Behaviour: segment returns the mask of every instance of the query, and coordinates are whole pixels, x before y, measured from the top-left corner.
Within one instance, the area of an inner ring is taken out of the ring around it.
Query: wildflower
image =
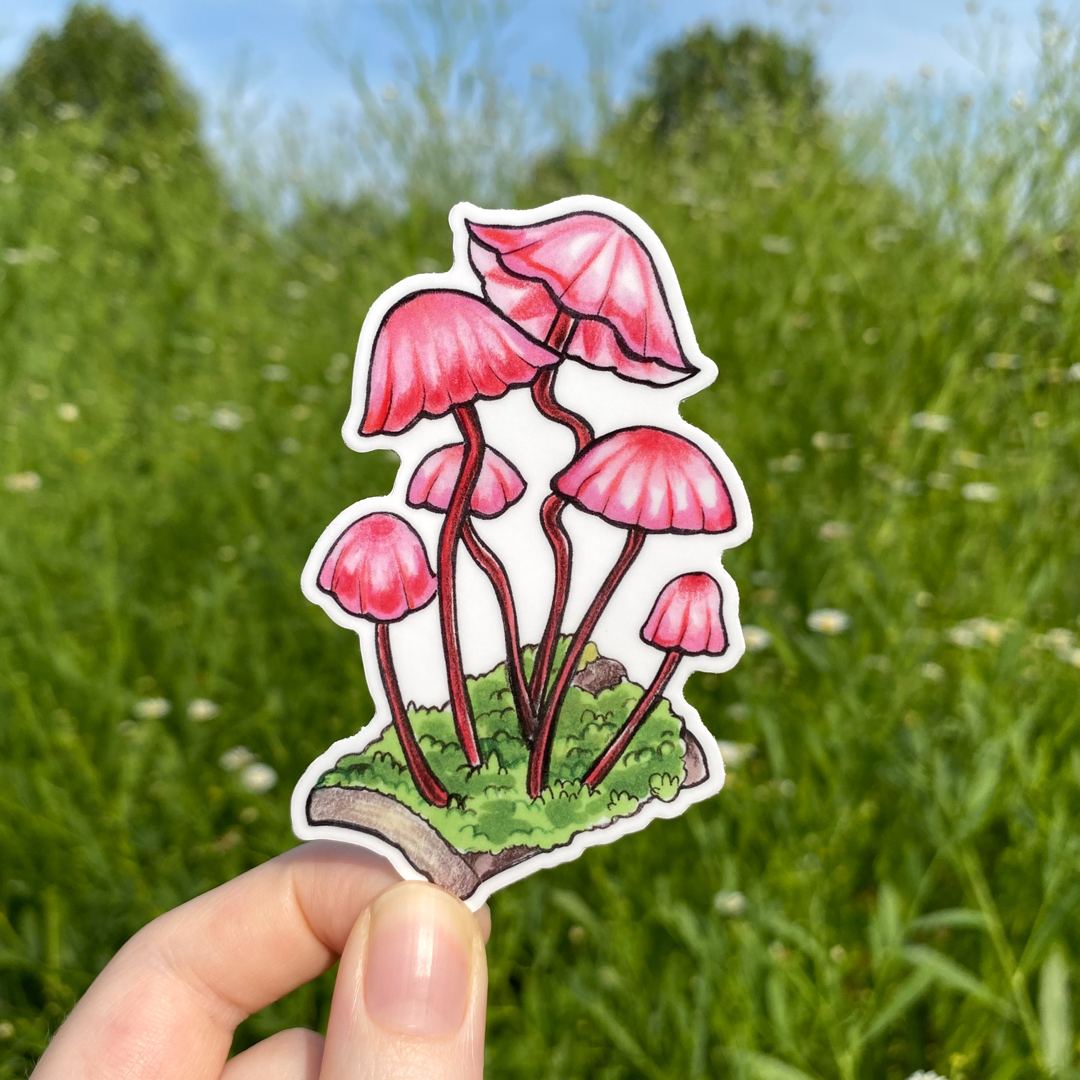
[[[746,650],[750,652],[759,652],[769,647],[772,642],[772,635],[764,628],[754,625],[744,625],[742,629]]]
[[[846,957],[846,949],[841,944],[837,944],[829,949],[829,957],[837,965],[841,964]]]
[[[60,420],[67,423],[73,423],[79,419],[80,411],[77,405],[68,401],[57,406],[57,415]]]
[[[748,909],[748,902],[746,896],[740,891],[718,891],[713,897],[713,908],[718,914],[731,918],[740,918],[745,915]]]
[[[783,797],[789,799],[793,798],[797,792],[797,787],[793,779],[788,778],[781,780],[778,786],[778,790]]]
[[[921,590],[915,594],[915,602],[918,607],[922,609],[930,608],[935,600],[933,594],[925,590]]]
[[[798,451],[793,451],[783,457],[770,460],[768,466],[771,471],[775,471],[791,473],[801,471],[804,465],[804,459],[802,454]]]
[[[822,524],[818,531],[818,538],[825,541],[835,541],[847,539],[851,536],[853,531],[852,527],[849,523],[842,521],[827,521]]]
[[[841,610],[829,608],[812,610],[807,618],[807,625],[811,630],[831,636],[835,636],[844,633],[849,629],[851,622],[850,616]]]
[[[1058,291],[1052,286],[1046,283],[1036,280],[1032,280],[1027,283],[1025,287],[1025,291],[1028,296],[1034,300],[1047,305],[1054,304],[1058,298]]]
[[[4,486],[10,491],[16,493],[29,493],[39,490],[42,482],[39,473],[32,471],[23,472],[10,474],[4,478]]]
[[[188,718],[194,722],[205,722],[213,719],[220,713],[220,708],[214,701],[204,698],[197,698],[189,702],[187,709]]]
[[[717,740],[723,762],[726,768],[732,769],[736,768],[743,762],[756,755],[757,749],[754,744]]]
[[[240,775],[240,784],[247,791],[254,794],[261,794],[267,792],[276,785],[278,778],[277,772],[269,765],[262,762],[252,762],[243,768]]]
[[[862,339],[865,344],[869,346],[877,344],[881,338],[881,332],[879,328],[875,327],[870,327],[865,330],[862,335]]]
[[[280,440],[278,447],[281,453],[288,455],[294,455],[300,452],[302,445],[296,438],[289,436]]]
[[[306,284],[298,280],[294,280],[287,283],[285,289],[286,293],[291,300],[302,300],[306,295],[308,290]]]
[[[1058,654],[1061,659],[1075,667],[1080,668],[1080,649],[1073,648]]]
[[[1003,639],[1006,627],[1002,624],[983,617],[977,617],[959,623],[948,631],[949,640],[954,644],[963,648],[975,648],[985,644],[997,645]]]
[[[727,716],[732,720],[738,723],[743,722],[749,718],[750,714],[750,708],[744,703],[733,703],[727,707],[726,712]]]
[[[1040,411],[1032,414],[1031,419],[1033,426],[1040,429],[1048,427],[1051,419],[1049,413],[1045,411]]]
[[[153,720],[162,719],[170,713],[172,708],[171,702],[161,697],[153,697],[139,700],[133,707],[133,713],[140,720]]]
[[[917,1070],[908,1077],[907,1080],[946,1080],[946,1078],[941,1076],[932,1070]]]
[[[245,746],[234,746],[222,754],[219,759],[219,766],[227,772],[236,772],[256,762],[256,756]]]
[[[918,429],[941,433],[949,431],[953,425],[953,419],[946,415],[922,411],[914,414],[911,418],[911,425]]]
[[[811,438],[811,444],[816,450],[821,451],[850,449],[854,443],[853,435],[848,434],[830,433],[818,430]]]
[[[1075,647],[1076,636],[1073,631],[1066,628],[1053,628],[1044,634],[1036,635],[1033,639],[1033,643],[1036,647],[1049,650],[1059,654],[1070,651]]]
[[[1067,378],[1073,382],[1080,382],[1080,362],[1071,365],[1067,370]]]
[[[14,1024],[9,1021],[0,1022],[0,1041],[5,1041],[13,1038],[15,1031]]]
[[[1014,370],[1020,368],[1020,359],[1019,355],[997,352],[987,354],[984,361],[987,367],[997,370]]]
[[[791,254],[795,249],[795,245],[791,238],[783,236],[771,235],[764,235],[761,240],[761,245],[762,249],[769,253],[782,255]]]
[[[83,115],[83,110],[77,103],[65,103],[57,104],[54,110],[54,115],[57,120],[63,122],[79,119]]]
[[[274,382],[284,382],[290,377],[290,371],[288,367],[279,363],[273,363],[264,366],[261,370],[262,378],[267,381]]]
[[[945,680],[947,674],[944,668],[935,662],[931,661],[927,661],[920,665],[919,672],[922,677],[931,682],[939,683]]]
[[[981,454],[967,450],[955,450],[952,456],[953,463],[964,468],[977,469],[984,468],[986,458]]]
[[[14,170],[9,167],[5,166],[0,168],[0,183],[9,184],[13,183],[16,178],[16,174]]]
[[[243,425],[243,418],[237,410],[224,406],[214,409],[210,416],[209,421],[212,426],[221,431],[236,431]]]
[[[974,482],[963,485],[961,489],[961,494],[964,499],[970,501],[988,503],[996,501],[999,497],[999,490],[995,484],[984,482]]]
[[[934,471],[927,475],[926,482],[929,487],[940,490],[949,490],[954,486],[955,480],[951,474],[941,471]]]

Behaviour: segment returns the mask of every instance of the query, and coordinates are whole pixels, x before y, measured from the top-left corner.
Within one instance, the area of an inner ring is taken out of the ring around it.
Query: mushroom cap
[[[559,362],[556,354],[526,337],[519,329],[475,295],[452,290],[431,290],[411,294],[389,310],[377,332],[369,371],[366,407],[360,430],[362,434],[399,433],[408,429],[421,417],[438,417],[457,406],[483,398],[500,398],[512,387],[532,382],[540,368]]]
[[[427,455],[419,465],[410,482],[406,499],[410,506],[423,507],[436,512],[447,512],[460,472],[463,454],[463,445],[459,443],[439,448]],[[495,518],[520,499],[526,488],[525,482],[512,463],[492,448],[485,448],[481,471],[471,498],[470,513],[478,517]]]
[[[426,605],[435,595],[437,584],[420,537],[404,519],[390,513],[374,513],[361,518],[346,529],[335,543],[320,569],[317,587],[332,596],[347,613],[377,622],[393,622]]]
[[[590,444],[560,473],[552,479],[552,488],[583,510],[620,525],[636,527],[651,532],[697,533],[723,533],[735,526],[734,509],[728,488],[713,462],[697,445],[674,433],[654,427],[643,426],[616,430]]]
[[[546,341],[560,308],[579,320],[563,352],[588,365],[612,370],[630,380],[666,385],[682,381],[697,372],[684,355],[655,263],[642,242],[622,224],[605,215],[580,211],[531,226],[484,225],[468,222],[470,258],[492,303],[538,341]]]
[[[711,575],[704,573],[688,573],[675,578],[663,588],[640,634],[643,640],[659,648],[694,655],[720,655],[727,649],[728,641],[722,614],[722,594],[719,584]]]

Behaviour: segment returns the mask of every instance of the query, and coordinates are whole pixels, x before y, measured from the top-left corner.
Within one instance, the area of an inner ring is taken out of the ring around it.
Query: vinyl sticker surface
[[[355,632],[376,715],[363,729],[336,742],[306,770],[292,796],[293,827],[300,838],[325,837],[357,843],[388,857],[403,877],[435,881],[477,908],[496,889],[683,810],[720,790],[725,775],[717,744],[681,691],[692,671],[728,671],[744,652],[736,585],[722,567],[722,553],[750,536],[751,512],[741,480],[719,444],[680,417],[679,403],[715,380],[717,367],[699,351],[673,268],[658,238],[638,215],[604,198],[577,195],[530,211],[486,210],[463,202],[450,211],[454,264],[449,272],[408,277],[383,294],[370,309],[360,333],[344,439],[358,453],[392,449],[401,459],[392,492],[345,508],[318,539],[302,574],[303,593],[341,626]]]

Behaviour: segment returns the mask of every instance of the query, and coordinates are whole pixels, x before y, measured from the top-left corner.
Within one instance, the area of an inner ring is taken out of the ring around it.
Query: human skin
[[[348,845],[322,841],[305,844],[159,917],[136,934],[103,970],[61,1027],[33,1073],[33,1080],[392,1080],[479,1080],[482,1076],[487,977],[484,947],[491,925],[486,908],[475,914],[445,891],[427,883],[403,882],[382,858]],[[247,1017],[330,968],[340,958],[326,1039],[306,1028],[283,1031],[229,1059],[235,1028]]]

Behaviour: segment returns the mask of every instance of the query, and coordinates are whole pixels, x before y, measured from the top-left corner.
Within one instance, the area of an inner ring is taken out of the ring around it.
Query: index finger
[[[60,1029],[34,1073],[34,1080],[65,1080],[73,1075],[94,1080],[217,1080],[229,1052],[234,1028],[246,1017],[329,968],[341,952],[357,918],[377,895],[401,879],[385,860],[351,845],[319,841],[305,844],[156,919],[134,936],[107,966]]]

